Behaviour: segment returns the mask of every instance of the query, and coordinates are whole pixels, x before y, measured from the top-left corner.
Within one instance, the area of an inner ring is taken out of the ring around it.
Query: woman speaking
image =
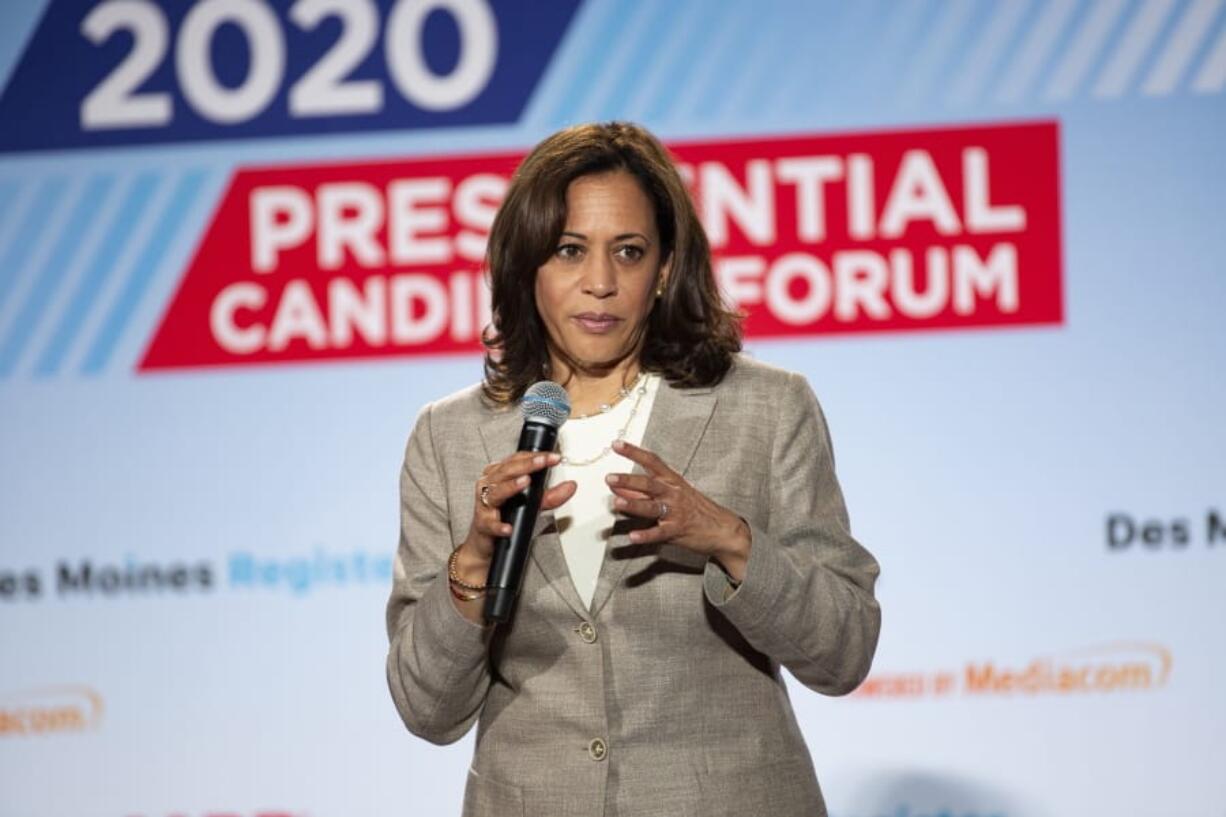
[[[779,669],[784,666],[806,687],[830,695],[849,693],[867,674],[877,639],[881,613],[873,595],[877,563],[851,536],[826,428],[817,401],[803,377],[743,357],[738,322],[717,293],[706,238],[683,183],[663,146],[639,126],[618,123],[567,128],[541,142],[519,167],[491,230],[488,252],[493,312],[482,383],[425,407],[409,439],[401,475],[401,535],[388,611],[388,682],[397,708],[410,732],[438,744],[456,741],[477,723],[476,745],[464,799],[465,816],[824,815],[822,796]],[[509,622],[489,626],[482,615],[486,580],[497,539],[511,534],[499,511],[545,468],[549,475],[516,608]],[[541,379],[562,385],[572,406],[553,453],[517,452],[521,398]]]

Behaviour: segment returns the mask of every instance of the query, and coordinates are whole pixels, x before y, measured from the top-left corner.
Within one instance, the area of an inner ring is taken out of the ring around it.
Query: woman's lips
[[[603,313],[584,313],[573,317],[574,321],[586,332],[594,334],[604,334],[614,330],[621,321],[619,317]]]

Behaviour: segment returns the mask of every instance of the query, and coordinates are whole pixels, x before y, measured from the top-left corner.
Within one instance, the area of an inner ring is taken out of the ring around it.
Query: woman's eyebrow
[[[628,232],[619,234],[613,237],[613,241],[619,241],[631,238],[637,238],[642,240],[648,244],[651,244],[650,239],[642,233],[634,232]],[[568,230],[563,230],[560,236],[568,236],[587,241],[589,237],[585,234],[576,231]]]

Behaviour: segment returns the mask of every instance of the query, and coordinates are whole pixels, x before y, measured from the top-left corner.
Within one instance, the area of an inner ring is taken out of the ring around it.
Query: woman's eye
[[[555,253],[557,257],[566,260],[573,260],[579,258],[582,254],[583,248],[576,244],[565,244],[558,247]]]
[[[642,259],[645,254],[645,249],[636,245],[625,245],[617,249],[617,255],[627,261],[636,262]]]

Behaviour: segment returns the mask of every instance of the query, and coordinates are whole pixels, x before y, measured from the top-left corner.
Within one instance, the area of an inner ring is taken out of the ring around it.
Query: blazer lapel
[[[668,466],[684,476],[704,435],[717,402],[713,388],[695,389],[679,388],[665,381],[659,386],[640,448],[655,452]],[[617,550],[631,544],[625,533],[611,537],[607,546],[591,608],[591,617],[595,619],[614,591],[633,558],[618,557]],[[636,464],[632,473],[644,473],[643,469]]]
[[[553,512],[543,512],[538,515],[534,529],[533,540],[530,550],[532,558],[545,577],[548,583],[580,617],[587,618],[589,613],[577,594],[562,549]],[[516,450],[523,419],[517,408],[508,407],[500,410],[482,424],[480,431],[488,462],[495,462],[513,454]]]
[[[574,612],[584,619],[588,618],[589,612],[579,597],[566,562],[556,524],[553,512],[543,512],[538,516],[531,551],[532,557],[548,582]]]
[[[488,462],[493,462],[503,459],[516,451],[519,430],[522,426],[524,418],[516,406],[501,407],[493,412],[487,419],[483,420],[479,428]]]

